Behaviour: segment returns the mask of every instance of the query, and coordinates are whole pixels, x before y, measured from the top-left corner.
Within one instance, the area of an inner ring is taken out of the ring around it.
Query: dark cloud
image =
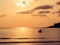
[[[0,16],[1,17],[5,17],[7,15],[5,14],[1,15]]]
[[[35,15],[31,15],[33,16],[37,16],[36,13]]]
[[[55,14],[57,12],[53,11],[52,14]]]
[[[31,15],[34,16],[47,16],[44,14],[34,14],[36,15]]]
[[[41,14],[38,16],[47,16],[45,14]]]
[[[33,12],[31,11],[25,11],[21,12],[17,12],[17,14],[31,14]]]
[[[50,11],[39,11],[38,13],[42,14],[46,13],[50,13]]]
[[[60,10],[59,10],[55,13],[60,13]]]
[[[60,2],[56,2],[57,5],[60,5]]]
[[[36,15],[36,14],[32,16],[46,16],[48,16],[46,14],[51,12],[49,11],[38,11],[38,14]]]
[[[60,10],[57,11],[58,16],[60,16]]]
[[[34,8],[34,9],[21,12],[17,12],[17,14],[30,14],[34,13],[35,10],[44,9],[53,9],[53,6],[51,5],[46,5],[42,6],[39,6]],[[41,13],[49,13],[49,11],[45,11],[47,12],[38,12]]]
[[[53,6],[51,5],[46,5],[42,6],[39,6],[34,8],[33,10],[45,9],[53,9]]]

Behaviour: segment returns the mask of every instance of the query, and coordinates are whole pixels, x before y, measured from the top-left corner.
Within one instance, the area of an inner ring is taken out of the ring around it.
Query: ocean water
[[[23,27],[19,27],[17,28],[0,28],[0,45],[60,45],[60,28],[31,28]]]

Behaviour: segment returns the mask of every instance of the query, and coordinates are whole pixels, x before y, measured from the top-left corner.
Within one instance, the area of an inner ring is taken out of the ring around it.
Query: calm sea
[[[60,45],[60,28],[31,28],[23,27],[19,27],[17,28],[0,28],[0,45]]]

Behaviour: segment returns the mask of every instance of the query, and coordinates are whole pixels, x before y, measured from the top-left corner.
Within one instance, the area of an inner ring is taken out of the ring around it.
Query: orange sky
[[[60,9],[60,5],[56,5],[56,2],[60,1],[58,0],[32,0],[34,1],[30,0],[23,0],[25,3],[26,4],[22,3],[22,0],[1,0],[0,3],[1,3],[0,6],[0,27],[46,27],[54,24],[55,23],[60,22],[59,18],[60,20],[60,18],[57,13],[51,14],[54,12],[58,11]],[[53,7],[53,9],[39,10],[32,11],[34,12],[30,14],[22,14],[24,13],[16,14],[19,12],[23,12],[30,11],[36,7],[39,6],[43,6],[44,5],[52,5]],[[41,15],[37,13],[40,11],[49,11],[52,13],[44,14],[42,15],[47,15],[45,16],[38,16]],[[6,15],[7,16],[2,16],[2,15]],[[32,15],[37,15],[35,16]],[[18,4],[18,5],[17,6],[17,4]]]

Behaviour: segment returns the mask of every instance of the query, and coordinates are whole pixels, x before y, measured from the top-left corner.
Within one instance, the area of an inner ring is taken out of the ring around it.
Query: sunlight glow
[[[21,0],[19,1],[14,1],[16,5],[17,6],[21,6],[19,7],[25,6],[29,6],[29,5],[31,2],[31,0]]]
[[[29,29],[25,27],[18,27],[14,29],[20,30],[21,33],[27,32],[25,31]]]
[[[25,27],[19,27],[17,28],[16,29],[24,30],[28,28]]]

